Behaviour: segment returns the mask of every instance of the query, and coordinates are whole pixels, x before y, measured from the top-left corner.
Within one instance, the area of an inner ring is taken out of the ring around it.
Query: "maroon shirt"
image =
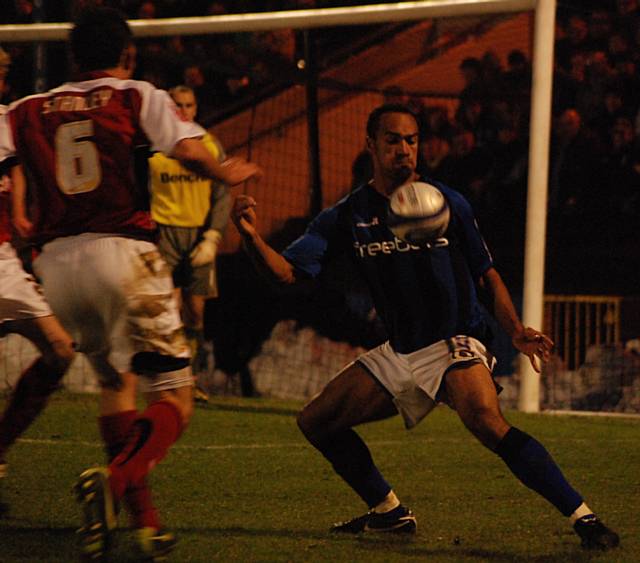
[[[150,238],[155,226],[148,211],[148,187],[135,185],[133,155],[135,146],[150,145],[152,149],[170,153],[177,142],[185,138],[200,137],[205,133],[198,125],[181,119],[170,97],[147,82],[117,79],[104,73],[90,73],[80,81],[65,84],[46,93],[26,97],[10,105],[7,114],[0,118],[0,160],[16,154],[30,174],[30,191],[34,197],[34,242],[44,243],[55,238],[88,232],[121,234],[138,238]]]

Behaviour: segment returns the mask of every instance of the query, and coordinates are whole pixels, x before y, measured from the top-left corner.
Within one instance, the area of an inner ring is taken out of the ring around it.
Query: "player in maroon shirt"
[[[107,552],[109,533],[116,527],[116,504],[122,499],[131,509],[140,547],[145,557],[160,557],[173,547],[174,537],[161,529],[158,515],[150,500],[146,477],[185,429],[193,411],[193,379],[186,342],[169,270],[151,240],[154,228],[147,209],[147,194],[134,182],[133,149],[142,143],[170,155],[198,173],[233,186],[261,173],[258,167],[241,159],[215,160],[200,140],[205,131],[194,123],[181,120],[169,95],[146,82],[130,80],[135,56],[128,25],[119,12],[105,7],[83,10],[70,33],[70,47],[80,78],[46,93],[27,97],[12,104],[0,125],[0,160],[16,153],[33,178],[34,239],[43,249],[33,265],[53,310],[78,343],[78,350],[86,354],[99,377],[102,388],[99,425],[110,459],[108,467],[90,468],[81,475],[75,489],[84,514],[82,555],[97,560]],[[136,412],[136,386],[145,393],[148,405],[143,413]]]
[[[8,465],[6,460],[9,449],[44,409],[51,394],[56,390],[74,355],[72,339],[53,314],[33,276],[27,273],[12,244],[13,233],[11,226],[11,201],[13,188],[23,188],[24,177],[16,161],[0,163],[0,273],[0,337],[13,332],[27,338],[41,354],[22,373],[16,383],[6,407],[0,416],[0,496]],[[0,515],[9,509],[0,497]],[[4,74],[0,71],[0,92],[4,81]],[[0,106],[0,115],[6,112],[6,106]]]

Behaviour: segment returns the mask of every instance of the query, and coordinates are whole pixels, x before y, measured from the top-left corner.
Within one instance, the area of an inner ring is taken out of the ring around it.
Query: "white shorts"
[[[443,396],[438,395],[444,375],[455,366],[461,367],[465,364],[482,363],[491,373],[497,362],[481,342],[471,337],[459,335],[449,339],[439,341],[427,347],[408,354],[401,354],[394,351],[388,341],[365,353],[357,359],[389,392],[408,429],[415,426],[441,401],[446,401]]]
[[[134,355],[141,352],[150,352],[176,358],[190,358],[190,352],[185,336],[169,270],[153,243],[118,236],[87,233],[76,236],[60,238],[45,245],[41,255],[34,261],[34,270],[41,279],[45,295],[54,312],[78,344],[78,350],[86,354],[103,382],[108,384],[122,372],[132,371],[131,364]],[[140,379],[142,391],[159,391],[194,384],[190,367],[181,367],[167,372],[150,374]]]
[[[52,312],[44,297],[40,287],[32,276],[26,272],[14,248],[10,242],[0,243],[0,324],[8,321],[28,319],[50,316]]]

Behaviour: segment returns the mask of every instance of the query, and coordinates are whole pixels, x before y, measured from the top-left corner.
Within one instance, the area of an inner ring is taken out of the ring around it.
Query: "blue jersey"
[[[461,194],[440,183],[428,180],[442,191],[452,211],[449,226],[444,236],[425,247],[413,246],[395,237],[387,225],[388,198],[378,192],[370,185],[361,186],[331,207],[321,212],[309,225],[305,233],[282,253],[296,270],[314,278],[319,276],[326,263],[346,251],[369,287],[376,309],[384,324],[392,347],[399,353],[409,353],[439,341],[459,334],[472,336],[486,343],[488,332],[486,313],[478,300],[476,285],[482,274],[493,265],[492,258],[479,231],[470,206]]]

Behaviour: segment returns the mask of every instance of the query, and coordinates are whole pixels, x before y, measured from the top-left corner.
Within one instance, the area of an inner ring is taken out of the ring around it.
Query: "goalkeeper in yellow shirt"
[[[204,313],[206,300],[218,296],[215,261],[217,250],[229,217],[231,197],[227,186],[196,174],[183,167],[180,162],[157,152],[149,160],[149,179],[151,195],[151,215],[158,225],[158,246],[173,274],[174,284],[182,305],[182,313],[186,331],[192,348],[194,373],[198,379],[195,392],[195,400],[208,401],[208,396],[202,381],[210,351],[204,337]],[[193,90],[185,86],[178,86],[168,91],[184,119],[194,121],[197,111],[197,103]],[[223,148],[214,136],[208,133],[201,140],[219,162],[225,159]]]

